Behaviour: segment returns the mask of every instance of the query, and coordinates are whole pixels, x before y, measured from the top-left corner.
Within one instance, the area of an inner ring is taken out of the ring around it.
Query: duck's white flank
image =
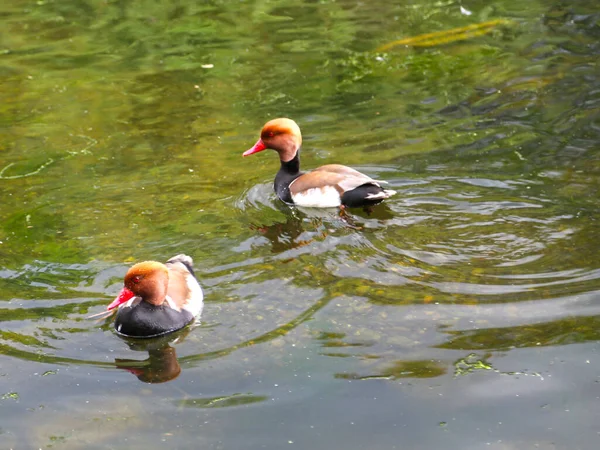
[[[326,186],[319,188],[312,188],[291,196],[294,203],[299,206],[310,207],[339,207],[341,204],[341,198],[337,189],[332,186]]]

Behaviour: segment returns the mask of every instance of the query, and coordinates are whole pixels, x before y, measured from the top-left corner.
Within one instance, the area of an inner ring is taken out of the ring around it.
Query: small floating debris
[[[19,400],[20,397],[18,393],[14,392],[10,392],[0,396],[0,400],[9,399]]]
[[[107,318],[113,314],[117,310],[115,309],[111,309],[113,310],[103,311],[86,317],[86,319],[94,319],[103,320]]]
[[[469,16],[472,15],[472,12],[468,10],[461,5],[460,6],[460,10],[461,14]]]

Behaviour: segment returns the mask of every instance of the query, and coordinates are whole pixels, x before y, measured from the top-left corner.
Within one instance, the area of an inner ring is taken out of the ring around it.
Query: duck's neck
[[[167,288],[168,278],[163,282],[156,282],[156,280],[147,280],[152,285],[147,286],[146,285],[147,289],[140,293],[143,300],[148,303],[157,306],[161,306],[165,302],[167,294]]]
[[[284,171],[289,174],[294,175],[300,172],[299,152],[298,150],[292,159],[287,161],[280,160],[281,164],[280,171]]]
[[[145,296],[144,295],[143,300],[146,302],[155,306],[161,306],[165,301],[165,296],[160,294],[157,295]]]
[[[286,161],[281,160],[281,166],[276,176],[274,184],[274,189],[279,198],[286,203],[293,203],[289,189],[290,184],[301,175],[299,157],[299,152],[297,152],[295,156],[290,160]]]

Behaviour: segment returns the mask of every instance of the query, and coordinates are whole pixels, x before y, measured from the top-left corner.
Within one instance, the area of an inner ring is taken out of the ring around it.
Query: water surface
[[[598,447],[600,290],[598,206],[600,125],[599,18],[597,8],[584,2],[411,2],[229,2],[15,1],[0,7],[0,188],[3,200],[0,209],[0,435],[5,448],[201,448],[480,449],[594,449]],[[110,323],[85,319],[102,310],[119,290],[128,265],[144,259],[165,260],[182,251],[192,256],[207,299],[201,323],[167,340],[142,345],[117,338]],[[352,211],[349,225],[333,210],[297,209],[280,204],[270,186],[279,165],[273,152],[242,158],[240,154],[254,143],[264,122],[280,115],[294,118],[303,130],[302,166],[341,162],[387,182],[399,194],[370,212]],[[447,32],[420,45],[396,45],[378,52],[385,43],[470,26],[470,33]]]

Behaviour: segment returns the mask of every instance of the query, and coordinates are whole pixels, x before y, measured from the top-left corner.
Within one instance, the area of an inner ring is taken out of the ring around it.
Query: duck
[[[125,337],[142,338],[151,338],[164,335],[183,328],[199,316],[203,307],[203,291],[194,274],[192,258],[184,254],[180,254],[169,259],[165,264],[155,261],[146,261],[135,264],[128,270],[124,278],[124,286],[114,301],[107,306],[107,311],[117,310],[114,326],[117,333]]]
[[[337,164],[331,164],[325,165],[306,173],[300,171],[299,153],[302,142],[302,136],[299,126],[294,120],[287,118],[277,118],[267,122],[262,128],[259,140],[249,149],[243,153],[244,157],[269,149],[275,150],[279,155],[281,165],[274,182],[274,190],[279,199],[288,204],[306,207],[319,207],[323,208],[336,207],[369,207],[379,203],[395,194],[393,190],[385,189],[381,186],[385,181],[376,180],[356,170],[346,166]]]

